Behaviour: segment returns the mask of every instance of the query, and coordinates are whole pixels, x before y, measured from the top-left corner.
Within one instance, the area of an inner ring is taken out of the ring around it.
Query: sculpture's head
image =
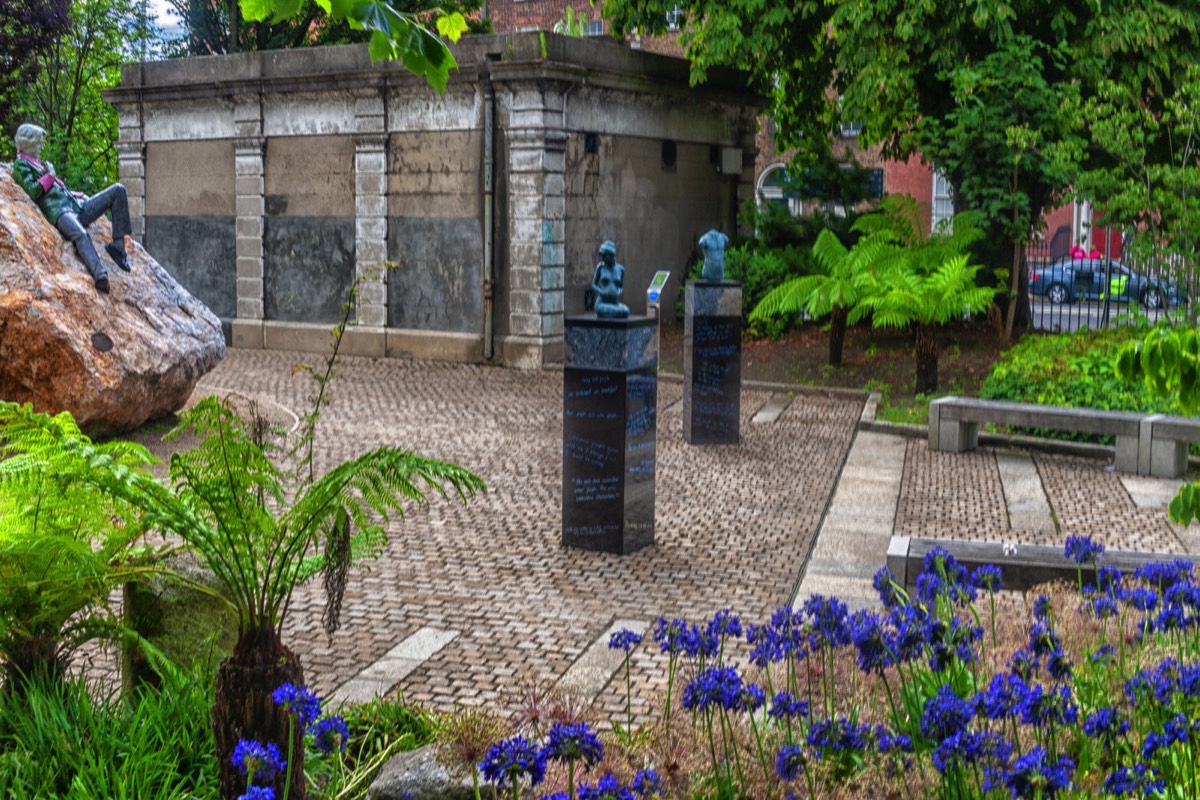
[[[608,240],[600,245],[598,251],[603,261],[611,266],[615,262],[616,254],[616,246],[612,241]]]
[[[40,154],[46,135],[45,130],[37,125],[27,123],[19,126],[14,137],[14,141],[17,151],[22,152],[37,158]]]

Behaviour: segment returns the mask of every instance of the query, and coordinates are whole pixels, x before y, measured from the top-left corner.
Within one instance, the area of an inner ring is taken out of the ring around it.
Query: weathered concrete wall
[[[227,326],[236,316],[236,276],[228,267],[235,259],[235,202],[233,142],[227,139],[150,143],[146,146],[145,221],[144,246],[176,279],[214,312]]]
[[[660,299],[660,309],[672,310],[681,280],[692,259],[697,240],[710,228],[732,231],[736,223],[736,176],[717,176],[709,145],[633,137],[600,136],[596,154],[585,153],[585,136],[573,136],[569,143],[566,202],[569,227],[566,249],[567,258],[565,307],[567,315],[583,313],[585,292],[590,286],[598,256],[596,250],[601,242],[610,238],[618,246],[617,260],[626,267],[625,301],[634,313],[645,313],[645,290],[657,270],[670,270],[672,276]],[[664,162],[664,145],[668,156],[673,147],[674,157]]]
[[[481,331],[483,323],[483,241],[480,174],[483,133],[478,130],[398,133],[390,136],[388,178],[388,257],[396,266],[388,273],[390,327],[475,334]]]
[[[752,195],[755,114],[759,105],[738,74],[713,71],[704,87],[689,87],[687,63],[604,42],[518,34],[466,38],[453,47],[460,66],[441,95],[396,64],[372,65],[366,47],[331,47],[146,63],[124,67],[122,86],[105,94],[118,109],[120,173],[129,190],[136,236],[144,234],[152,252],[228,322],[234,346],[323,350],[352,281],[360,281],[346,353],[472,359],[493,353],[507,364],[537,368],[561,360],[564,314],[581,310],[599,242],[612,238],[627,269],[626,299],[636,312],[642,311],[644,286],[655,269],[682,270],[696,238],[710,227],[731,227],[738,202]],[[709,157],[713,147],[745,155],[746,170],[720,176]],[[675,142],[675,166],[662,165],[662,145]],[[385,278],[374,271],[385,259],[397,265]]]
[[[265,212],[263,234],[263,282],[265,318],[269,320],[312,323],[338,322],[355,276],[354,140],[347,136],[286,136],[267,138],[265,162]]]

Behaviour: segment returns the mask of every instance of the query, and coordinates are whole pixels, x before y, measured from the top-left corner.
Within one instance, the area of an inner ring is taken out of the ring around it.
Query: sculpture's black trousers
[[[74,245],[79,256],[95,280],[107,276],[107,270],[97,253],[86,230],[87,226],[106,212],[111,211],[113,241],[124,252],[124,237],[132,233],[126,191],[122,184],[114,184],[84,201],[80,213],[62,213],[55,225]]]

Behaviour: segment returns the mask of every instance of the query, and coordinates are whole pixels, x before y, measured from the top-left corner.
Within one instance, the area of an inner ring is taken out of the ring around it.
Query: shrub
[[[744,315],[748,315],[769,291],[788,280],[813,273],[817,268],[807,250],[794,247],[769,248],[749,244],[729,248],[725,253],[725,278],[742,283],[742,305]],[[801,314],[795,313],[771,319],[747,323],[746,331],[750,336],[777,338],[803,320]],[[687,279],[701,279],[703,262],[696,262],[689,271]],[[684,310],[684,295],[681,291],[677,304],[677,317],[682,318]]]
[[[1145,328],[1118,326],[1095,331],[1085,330],[1064,334],[1026,336],[994,365],[979,391],[982,398],[1068,407],[1138,412],[1179,414],[1183,411],[1175,398],[1156,397],[1137,383],[1125,381],[1117,375],[1115,367],[1120,351],[1129,343],[1145,335]],[[1039,434],[1062,439],[1111,442],[1111,437],[1104,438],[1071,432],[1046,431]]]

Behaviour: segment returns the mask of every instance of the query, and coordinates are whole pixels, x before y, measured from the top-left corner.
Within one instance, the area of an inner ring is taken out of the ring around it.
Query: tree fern
[[[137,473],[154,460],[144,448],[128,442],[92,444],[67,413],[51,416],[33,412],[31,406],[0,402],[0,618],[5,623],[0,652],[11,680],[17,672],[46,671],[57,674],[70,650],[99,631],[116,629],[105,608],[111,590],[140,570],[125,562],[130,549],[142,532],[138,509],[100,489],[88,478],[95,463],[109,464]],[[89,451],[91,459],[78,457],[80,446]]]

